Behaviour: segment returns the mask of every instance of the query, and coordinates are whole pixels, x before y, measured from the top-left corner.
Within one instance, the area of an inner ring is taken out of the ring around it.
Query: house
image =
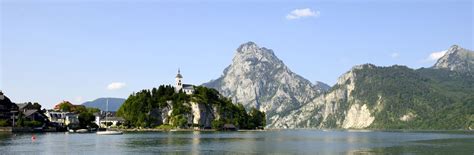
[[[93,114],[96,116],[95,121],[96,124],[101,128],[107,128],[107,124],[110,124],[109,127],[114,127],[122,125],[125,121],[122,117],[117,117],[115,116],[115,112],[106,112],[102,111],[99,113]],[[106,117],[107,114],[107,119]]]
[[[23,118],[30,121],[36,121],[44,123],[49,121],[47,116],[39,110],[37,109],[29,109],[27,110],[21,111],[22,115]]]
[[[30,102],[25,103],[15,104],[18,106],[19,110],[20,111],[24,113],[25,112],[28,110],[38,110],[38,111],[42,109],[40,109],[41,107],[42,106],[37,103],[34,103],[34,104]]]
[[[103,118],[98,118],[100,117],[96,116],[96,124],[100,127],[102,128],[113,127],[121,126],[125,121],[122,117],[107,117],[107,119]],[[97,123],[98,122],[100,123]]]
[[[177,92],[182,91],[187,94],[189,95],[194,93],[194,85],[188,84],[183,84],[183,77],[180,73],[180,69],[178,69],[178,73],[176,77],[175,78],[176,83],[175,86],[175,91]]]
[[[10,99],[4,95],[2,91],[0,89],[0,119],[5,120],[7,120],[10,124],[12,123],[14,114],[18,112],[18,106],[10,101]]]
[[[28,103],[15,104],[19,107],[18,108],[19,113],[22,113],[18,116],[20,116],[25,120],[32,121],[36,121],[40,122],[45,123],[49,121],[47,116],[45,115],[43,111],[40,110],[40,106],[41,107],[38,103],[33,104],[30,102],[26,102]]]
[[[70,112],[62,112],[50,110],[47,110],[45,114],[50,122],[56,123],[60,125],[61,126],[78,126],[79,124],[78,114],[77,114]]]
[[[28,103],[22,103],[20,104],[16,104],[18,107],[19,111],[23,111],[28,109],[32,109],[31,105],[30,107]]]

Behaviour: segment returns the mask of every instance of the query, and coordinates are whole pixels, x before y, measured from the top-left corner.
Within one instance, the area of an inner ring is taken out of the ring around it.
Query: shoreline
[[[335,132],[389,132],[436,132],[444,133],[442,132],[458,133],[456,132],[463,133],[467,133],[474,134],[474,130],[464,130],[460,129],[456,130],[434,130],[412,129],[328,129],[306,128],[285,129],[279,128],[272,128],[252,130],[244,129],[232,131],[228,131],[211,129],[169,129],[147,128],[129,128],[131,129],[123,128],[109,128],[112,130],[116,130],[126,132],[191,132],[195,131],[210,132],[252,132],[275,131],[289,131],[306,130],[310,131]],[[59,132],[69,132],[67,131],[58,131],[49,129],[37,130],[30,128],[20,128],[4,127],[0,127],[0,133],[36,133]]]
[[[226,131],[211,129],[160,129],[146,128],[142,129],[134,128],[132,129],[114,129],[112,130],[117,130],[125,132],[190,132],[194,131],[207,132],[243,132],[260,131],[268,131],[266,130],[247,130],[241,129],[243,130],[230,131]]]

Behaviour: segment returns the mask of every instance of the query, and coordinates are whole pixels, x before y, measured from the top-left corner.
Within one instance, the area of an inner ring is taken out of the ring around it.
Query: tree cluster
[[[248,129],[263,128],[265,125],[265,113],[261,112],[256,109],[251,109],[248,113],[242,105],[243,104],[233,104],[230,99],[226,98],[221,95],[214,89],[201,86],[194,87],[195,90],[193,94],[188,95],[181,91],[176,92],[174,87],[167,85],[163,85],[158,88],[154,88],[150,90],[143,90],[139,92],[131,94],[122,106],[118,109],[117,114],[126,120],[126,126],[133,127],[152,128],[164,124],[168,124],[178,128],[201,127],[203,126],[200,124],[193,124],[189,121],[192,116],[191,102],[203,104],[210,112],[212,108],[217,110],[220,119],[214,119],[212,122],[212,127],[216,129],[222,128],[224,124],[232,124],[242,129]],[[167,110],[172,110],[170,117],[161,113]],[[162,118],[162,116],[166,116],[166,118]]]

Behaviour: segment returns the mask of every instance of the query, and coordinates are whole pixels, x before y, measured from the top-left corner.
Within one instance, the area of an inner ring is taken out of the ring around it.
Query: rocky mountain
[[[274,123],[290,111],[300,107],[306,103],[313,100],[318,95],[327,91],[329,87],[325,84],[321,83],[314,84],[302,77],[294,73],[276,56],[272,50],[264,47],[260,47],[256,44],[252,42],[248,42],[238,47],[232,61],[232,64],[225,69],[222,76],[202,85],[216,89],[223,95],[231,98],[233,102],[242,103],[247,109],[251,107],[256,107],[261,110],[266,112],[267,116],[267,125],[272,127]]]
[[[317,80],[314,84],[315,86],[324,92],[326,92],[330,90],[331,86],[328,85],[322,82],[318,81]]]
[[[107,99],[108,99],[108,110],[111,111],[117,111],[120,107],[125,101],[125,99],[119,98],[97,98],[99,99],[92,100],[94,101],[89,101],[82,104],[83,105],[87,107],[97,108],[103,111],[107,110],[106,109],[106,105]]]
[[[474,77],[469,66],[472,61],[472,52],[453,45],[433,68],[423,68],[414,70],[404,66],[379,67],[371,64],[356,66],[339,78],[337,83],[331,90],[299,108],[292,111],[274,123],[274,127],[279,128],[335,128],[358,129],[365,128],[388,129],[474,129]]]
[[[444,56],[439,59],[433,67],[433,68],[438,69],[447,69],[452,71],[465,72],[474,72],[474,52],[460,47],[456,45],[454,45],[449,48]]]

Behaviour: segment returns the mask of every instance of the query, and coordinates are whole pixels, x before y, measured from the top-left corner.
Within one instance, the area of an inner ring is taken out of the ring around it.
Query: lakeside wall
[[[0,132],[12,132],[12,130],[13,132],[12,127],[0,127]]]
[[[52,129],[36,129],[28,127],[0,127],[0,132],[61,132],[54,128]]]

